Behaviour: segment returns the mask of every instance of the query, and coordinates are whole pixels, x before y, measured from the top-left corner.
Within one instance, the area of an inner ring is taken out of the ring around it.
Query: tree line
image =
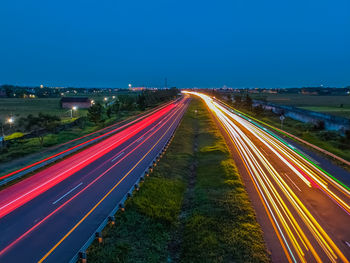
[[[116,97],[115,101],[103,104],[104,103],[97,102],[88,109],[87,117],[82,117],[78,119],[74,125],[78,125],[82,128],[87,120],[91,122],[95,125],[103,125],[103,123],[114,116],[117,117],[124,112],[137,111],[143,111],[152,106],[155,106],[160,103],[168,101],[175,98],[179,91],[175,88],[170,89],[160,90],[146,90],[137,95],[120,95]],[[44,136],[49,133],[55,133],[64,128],[59,116],[42,113],[37,115],[29,114],[28,116],[19,118],[14,125],[7,123],[0,123],[2,129],[2,133],[7,132],[14,132],[21,136],[15,136],[11,135],[14,139],[23,136],[23,133],[29,134],[38,139],[41,146],[44,144]]]
[[[120,112],[133,111],[137,111],[135,110],[143,111],[149,107],[151,107],[163,102],[165,102],[175,98],[179,92],[175,87],[170,89],[156,90],[146,90],[142,92],[136,96],[128,95],[121,95],[117,96],[113,103],[104,105],[101,103],[97,102],[89,108],[87,118],[92,122],[98,125],[104,122],[109,119],[113,116],[118,116]]]

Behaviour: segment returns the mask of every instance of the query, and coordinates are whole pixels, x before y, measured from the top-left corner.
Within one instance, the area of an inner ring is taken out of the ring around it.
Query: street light
[[[104,101],[107,101],[109,99],[106,97],[105,96]]]
[[[14,119],[15,118],[12,117],[8,118],[7,122],[10,124],[10,128],[12,128],[12,124],[14,123]]]
[[[71,114],[71,118],[73,118],[73,111],[76,111],[77,110],[77,106],[73,106],[71,110],[70,109]]]

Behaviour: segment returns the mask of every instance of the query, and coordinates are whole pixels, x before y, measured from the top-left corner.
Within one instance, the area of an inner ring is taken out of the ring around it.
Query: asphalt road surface
[[[7,188],[0,192],[0,262],[69,262],[103,221],[131,188],[166,144],[179,123],[189,103],[190,98],[186,97],[175,103],[171,104],[116,134],[18,183]]]
[[[245,116],[238,114],[218,101],[199,93],[193,93],[204,100],[216,119],[221,128],[226,132],[229,143],[233,150],[237,165],[247,187],[257,213],[257,218],[263,229],[266,242],[273,262],[349,262],[350,256],[350,196],[349,181],[350,173],[337,167],[332,166],[330,162],[320,157],[311,156],[301,146],[285,140],[277,136],[264,127]]]

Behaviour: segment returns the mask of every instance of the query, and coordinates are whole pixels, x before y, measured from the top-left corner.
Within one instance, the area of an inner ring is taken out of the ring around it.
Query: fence
[[[94,232],[80,249],[72,258],[68,263],[76,263],[80,258],[84,262],[86,262],[86,251],[96,238],[101,242],[102,238],[101,232],[110,221],[113,225],[115,221],[114,216],[119,209],[124,210],[124,204],[127,199],[132,196],[132,194],[135,189],[138,190],[140,182],[143,182],[146,177],[153,171],[153,168],[163,155],[169,146],[180,123],[180,120],[171,134],[170,138],[166,142],[161,151],[157,154],[155,158],[153,158],[149,165],[139,177],[130,189],[112,210],[109,214],[97,228]]]

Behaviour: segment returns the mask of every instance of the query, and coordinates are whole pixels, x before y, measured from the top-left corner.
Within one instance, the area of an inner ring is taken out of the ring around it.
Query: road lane
[[[27,262],[36,262],[43,256],[62,238],[63,234],[67,233],[99,200],[111,190],[113,185],[119,184],[71,234],[50,253],[45,260],[50,262],[67,262],[93,233],[99,224],[105,219],[112,209],[133,185],[145,169],[162,148],[169,138],[179,122],[188,104],[187,99],[180,102],[161,118],[146,127],[111,151],[105,154],[90,164],[86,166],[40,195],[0,219],[0,228],[5,229],[0,244],[0,262],[17,262],[23,260]],[[83,185],[55,205],[51,204],[65,194],[82,181]],[[36,227],[24,236],[20,236],[34,226]],[[110,161],[119,156],[114,162]],[[41,222],[46,217],[48,218]]]
[[[345,243],[350,240],[349,207],[350,196],[348,186],[338,180],[311,161],[293,146],[247,118],[234,113],[230,109],[202,94],[194,93],[204,100],[220,124],[226,131],[234,146],[251,180],[268,216],[270,224],[262,224],[266,236],[271,235],[272,229],[282,245],[278,246],[274,245],[270,246],[272,257],[275,261],[304,262],[347,262],[350,255],[349,247]],[[284,256],[279,252],[284,251]],[[267,240],[273,240],[269,236]],[[275,258],[274,254],[279,254]]]
[[[18,177],[18,178],[28,173],[37,169],[43,165],[48,164],[64,156],[90,144],[96,142],[121,130],[151,115],[155,112],[173,103],[172,101],[167,103],[163,104],[139,114],[131,117],[91,133],[58,145],[53,146],[39,153],[33,155],[31,159],[37,160],[33,163],[28,163],[28,161],[24,161],[27,165],[21,168],[6,174],[0,174],[0,183],[7,182],[11,181],[11,177],[13,180]],[[4,170],[8,170],[10,165],[18,166],[18,162],[15,161],[4,166]],[[42,154],[52,152],[52,155],[42,159]],[[19,159],[20,162],[23,166],[23,160]],[[70,148],[65,146],[70,145]],[[61,151],[57,150],[61,148]],[[38,160],[38,155],[40,156]],[[179,100],[180,98],[176,99]]]

